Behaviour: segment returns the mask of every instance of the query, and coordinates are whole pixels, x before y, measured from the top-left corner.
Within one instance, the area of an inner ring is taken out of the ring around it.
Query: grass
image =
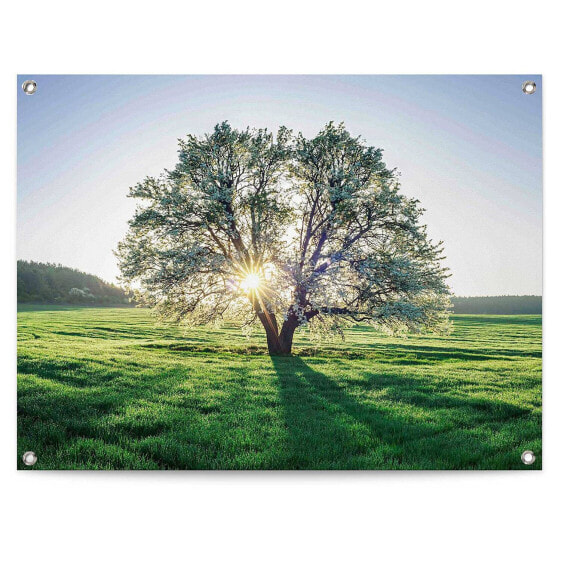
[[[186,330],[157,324],[147,310],[23,306],[18,313],[18,468],[29,469],[541,469],[541,316],[454,316],[454,330],[450,336],[415,336],[404,339],[386,337],[364,326],[349,329],[344,342],[333,342],[316,349],[303,334],[294,342],[297,356],[271,359],[266,353],[263,338],[257,334],[248,340],[236,328]],[[33,468],[25,467],[20,459],[25,450],[35,450],[39,460]],[[524,449],[534,450],[538,460],[529,467],[519,459]]]

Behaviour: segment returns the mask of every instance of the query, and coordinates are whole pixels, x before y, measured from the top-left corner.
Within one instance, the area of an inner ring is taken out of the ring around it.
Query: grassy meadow
[[[115,308],[70,308],[27,305],[18,310],[18,469],[541,469],[541,316],[455,316],[452,335],[391,338],[364,326],[347,330],[345,341],[328,342],[317,348],[303,333],[296,336],[294,357],[269,358],[260,332],[248,339],[235,327],[184,330],[178,327],[158,325],[148,310]],[[23,466],[21,456],[26,449],[36,451],[39,461],[32,468]],[[536,463],[526,467],[519,458],[525,448],[537,453]]]

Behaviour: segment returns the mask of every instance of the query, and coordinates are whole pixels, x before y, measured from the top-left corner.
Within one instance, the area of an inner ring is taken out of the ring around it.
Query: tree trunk
[[[293,317],[289,317],[284,323],[279,336],[281,345],[283,352],[282,354],[287,356],[291,355],[291,351],[293,342],[293,337],[298,324],[297,320]]]
[[[266,336],[269,355],[276,356],[281,356],[285,354],[278,332],[273,330],[268,327],[265,327]]]
[[[266,333],[268,351],[271,356],[290,356],[291,352],[294,333],[297,326],[297,322],[290,318],[285,321],[279,334],[278,325],[275,316],[272,314],[265,315],[263,312],[258,314]]]

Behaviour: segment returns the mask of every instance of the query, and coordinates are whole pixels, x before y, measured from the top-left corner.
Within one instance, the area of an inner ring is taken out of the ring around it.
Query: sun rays
[[[255,298],[258,300],[268,300],[274,296],[274,290],[270,283],[271,279],[271,266],[262,264],[250,258],[249,263],[237,263],[234,265],[235,277],[232,281],[237,290],[249,297],[253,302]]]
[[[261,284],[262,279],[260,274],[256,272],[248,272],[242,279],[240,283],[240,287],[246,292],[250,292],[258,290]]]
[[[267,280],[270,275],[271,268],[266,265],[265,266],[255,263],[252,258],[249,264],[237,264],[236,268],[237,280],[237,288],[245,294],[250,301],[254,309],[259,313],[263,313],[266,321],[276,332],[276,322],[270,315],[272,311],[271,304],[275,297],[275,292]]]

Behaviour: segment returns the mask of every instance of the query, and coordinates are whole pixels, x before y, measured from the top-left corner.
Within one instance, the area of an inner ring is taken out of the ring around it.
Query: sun
[[[240,284],[241,288],[248,292],[256,290],[259,288],[261,281],[260,276],[255,273],[248,273],[242,280]]]

